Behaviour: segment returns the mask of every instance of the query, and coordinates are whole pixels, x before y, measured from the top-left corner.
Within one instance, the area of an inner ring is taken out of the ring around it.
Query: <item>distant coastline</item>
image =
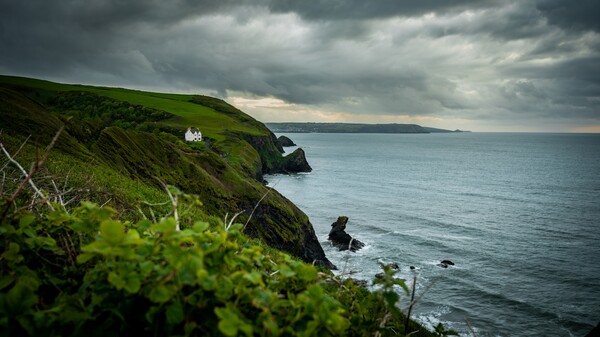
[[[289,123],[264,123],[270,130],[277,133],[285,132],[286,133],[381,133],[404,134],[417,134],[440,133],[454,133],[471,132],[457,129],[455,130],[450,130],[420,126],[415,124],[371,124],[349,123],[323,123],[301,122],[291,122]]]

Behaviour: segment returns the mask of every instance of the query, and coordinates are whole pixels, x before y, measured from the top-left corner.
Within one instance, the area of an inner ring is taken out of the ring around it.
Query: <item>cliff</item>
[[[115,207],[125,219],[140,217],[136,209],[148,203],[164,201],[165,196],[162,183],[175,186],[185,193],[198,195],[202,203],[201,210],[207,217],[223,219],[226,215],[241,212],[238,221],[246,224],[245,233],[261,240],[270,246],[288,252],[308,262],[334,268],[326,257],[307,216],[292,203],[276,191],[262,184],[262,174],[310,169],[303,156],[284,157],[276,138],[263,124],[223,101],[211,97],[152,93],[123,89],[68,85],[15,77],[0,76],[0,127],[3,131],[4,142],[13,153],[27,137],[31,136],[27,143],[35,149],[23,152],[21,156],[35,157],[35,152],[44,148],[62,124],[66,126],[47,164],[48,173],[60,181],[69,181],[73,188],[104,199],[95,201]],[[183,143],[183,135],[187,127],[196,127],[202,131],[205,141],[197,143]],[[135,186],[135,193],[132,188],[125,189],[124,185]]]

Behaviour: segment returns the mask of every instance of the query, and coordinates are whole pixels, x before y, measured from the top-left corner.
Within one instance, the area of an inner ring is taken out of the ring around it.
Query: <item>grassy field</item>
[[[0,76],[0,83],[20,87],[24,87],[56,92],[67,91],[82,91],[95,93],[99,95],[130,103],[168,112],[179,117],[164,121],[167,125],[178,128],[196,127],[200,129],[204,136],[220,141],[224,140],[226,132],[238,131],[263,137],[266,133],[255,127],[251,127],[233,116],[228,116],[209,107],[192,102],[196,96],[192,95],[157,93],[140,91],[128,89],[65,84],[56,83],[42,80],[8,76]]]

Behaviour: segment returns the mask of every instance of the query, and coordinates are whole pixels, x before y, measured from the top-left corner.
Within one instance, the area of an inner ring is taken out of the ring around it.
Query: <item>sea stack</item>
[[[332,224],[332,228],[329,234],[328,238],[336,248],[337,248],[341,251],[350,250],[354,252],[364,247],[365,245],[364,243],[358,240],[354,239],[348,234],[345,231],[346,225],[348,221],[348,217],[344,216],[339,216],[337,221]]]
[[[289,173],[306,172],[311,172],[312,170],[306,159],[305,153],[303,149],[299,148],[292,153],[285,157],[284,171]]]
[[[287,137],[282,135],[277,139],[279,144],[283,147],[289,147],[296,146],[296,145],[291,139]]]

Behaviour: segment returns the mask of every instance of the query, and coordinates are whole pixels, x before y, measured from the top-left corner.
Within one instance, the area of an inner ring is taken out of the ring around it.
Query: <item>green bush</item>
[[[226,230],[222,226],[212,227],[206,222],[197,222],[190,228],[177,231],[174,218],[166,218],[156,223],[146,220],[131,224],[111,219],[112,210],[85,203],[70,215],[63,211],[55,211],[40,219],[29,213],[18,214],[0,226],[2,256],[0,286],[0,329],[6,335],[102,335],[108,332],[120,334],[133,333],[147,335],[203,335],[208,334],[239,335],[340,335],[348,327],[341,304],[322,290],[316,269],[282,254],[276,258],[283,264],[275,263],[264,255],[261,247],[249,244],[240,231],[242,225],[235,225]],[[75,251],[77,262],[70,261]]]

